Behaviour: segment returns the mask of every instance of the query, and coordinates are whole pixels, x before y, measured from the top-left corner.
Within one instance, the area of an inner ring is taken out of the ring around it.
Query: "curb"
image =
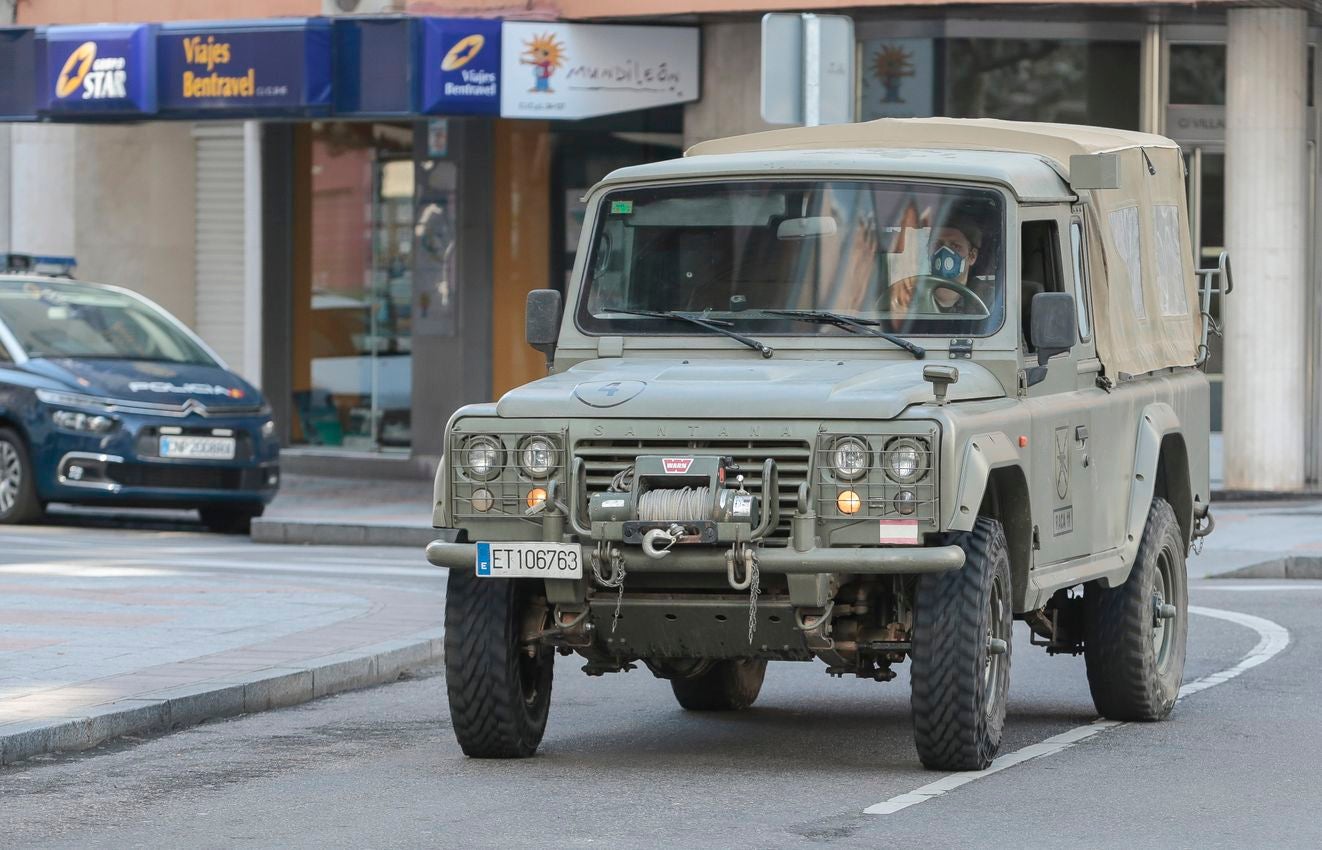
[[[438,537],[436,530],[426,525],[350,524],[304,520],[288,520],[257,518],[251,523],[251,538],[254,542],[270,544],[392,546],[424,547]]]
[[[437,663],[443,659],[443,640],[439,629],[353,651],[320,657],[294,667],[271,667],[241,677],[229,676],[187,686],[174,687],[96,707],[81,716],[42,719],[0,725],[0,766],[47,753],[85,750],[120,736],[162,734],[211,720],[295,705],[328,695],[395,681],[404,673]]]
[[[1322,579],[1322,556],[1286,556],[1211,575],[1209,579],[1288,579],[1311,580]]]

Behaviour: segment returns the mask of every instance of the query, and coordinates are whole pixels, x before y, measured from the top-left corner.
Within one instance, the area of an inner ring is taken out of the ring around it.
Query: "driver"
[[[930,276],[968,287],[972,268],[976,263],[982,240],[982,230],[971,218],[956,216],[934,230],[928,248]],[[913,277],[896,282],[890,289],[891,311],[895,313],[908,313],[917,282]],[[965,297],[955,289],[936,286],[932,291],[932,298],[940,312],[960,312],[960,302]]]

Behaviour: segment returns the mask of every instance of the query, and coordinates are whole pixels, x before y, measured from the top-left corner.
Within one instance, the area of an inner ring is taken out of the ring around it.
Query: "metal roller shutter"
[[[242,369],[244,361],[245,253],[244,226],[244,140],[242,123],[195,124],[193,132],[196,149],[196,275],[196,331],[232,368]]]

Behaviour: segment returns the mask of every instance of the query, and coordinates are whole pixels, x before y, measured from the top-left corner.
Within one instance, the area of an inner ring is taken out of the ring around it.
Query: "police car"
[[[278,443],[270,409],[258,391],[228,368],[212,350],[178,320],[142,296],[122,288],[68,280],[72,259],[0,254],[0,523],[20,523],[40,517],[47,503],[197,509],[204,524],[215,531],[243,533],[275,495],[279,484]]]

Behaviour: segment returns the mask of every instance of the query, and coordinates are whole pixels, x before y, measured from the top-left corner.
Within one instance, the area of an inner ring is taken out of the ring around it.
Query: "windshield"
[[[74,283],[17,281],[0,283],[0,316],[30,358],[91,358],[145,360],[206,365],[216,365],[214,360],[191,338],[157,309],[131,296],[111,290]]]
[[[577,318],[584,331],[602,333],[704,333],[701,329],[620,311],[673,311],[720,320],[735,330],[756,334],[849,334],[852,330],[840,323],[809,321],[769,311],[824,311],[868,322],[882,330],[907,335],[984,336],[1000,328],[1004,314],[1003,211],[999,193],[988,190],[893,181],[795,180],[738,182],[614,190],[602,199]]]

